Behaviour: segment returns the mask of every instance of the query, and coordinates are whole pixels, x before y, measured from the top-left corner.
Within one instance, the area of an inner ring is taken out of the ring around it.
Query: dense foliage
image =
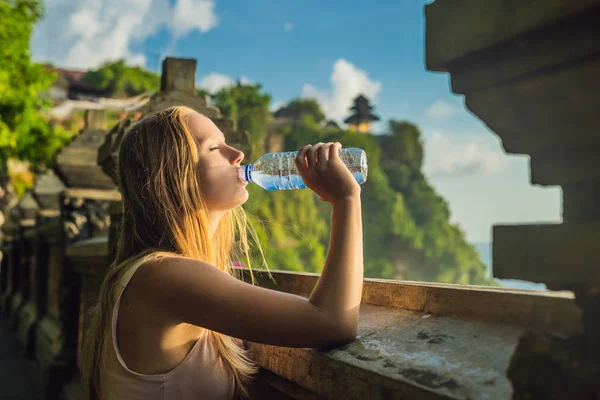
[[[0,187],[6,187],[8,174],[8,159],[16,159],[28,162],[33,172],[42,169],[51,161],[56,151],[65,144],[70,137],[61,127],[48,124],[40,114],[40,110],[49,105],[37,95],[48,89],[55,78],[54,74],[45,70],[42,66],[31,62],[29,43],[34,24],[43,14],[43,9],[39,0],[12,0],[10,1],[0,1],[0,69]]]
[[[82,79],[85,82],[93,85],[99,89],[105,90],[114,97],[125,97],[157,91],[160,86],[160,77],[156,74],[152,72],[136,66],[127,66],[123,59],[112,62],[105,63],[97,69],[86,72]]]
[[[466,242],[464,234],[459,227],[449,222],[450,214],[447,204],[433,189],[422,172],[423,146],[418,128],[407,121],[389,121],[389,135],[378,136],[347,131],[340,129],[324,129],[314,116],[320,113],[319,112],[297,112],[294,117],[286,113],[285,118],[291,118],[283,125],[278,127],[278,133],[284,137],[285,151],[294,151],[308,143],[340,141],[345,147],[358,147],[367,151],[369,168],[368,182],[362,187],[365,270],[365,275],[374,278],[432,281],[468,284],[492,284],[485,276],[485,267],[475,250]],[[324,263],[329,239],[330,217],[330,206],[322,202],[311,191],[268,192],[252,184],[249,189],[251,195],[246,207],[257,221],[267,260],[271,268],[299,271],[321,272]],[[294,100],[288,109],[297,110],[304,101]]]
[[[269,105],[271,101],[271,95],[261,92],[261,84],[244,84],[238,81],[237,84],[223,88],[213,96],[214,103],[223,113],[233,120],[235,128],[239,130],[245,130],[252,133],[251,138],[251,143],[255,152],[259,148],[259,144],[264,137],[268,125],[270,121],[270,117]]]

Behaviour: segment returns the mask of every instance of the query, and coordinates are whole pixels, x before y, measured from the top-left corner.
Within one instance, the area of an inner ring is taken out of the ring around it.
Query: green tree
[[[316,100],[311,98],[312,99],[295,99],[275,112],[274,117],[281,118],[300,119],[306,116],[310,116],[315,123],[320,123],[326,118],[319,104]]]
[[[157,91],[160,86],[160,78],[157,74],[139,67],[127,66],[124,60],[123,59],[112,62],[105,63],[97,69],[89,71],[83,76],[82,80],[102,89],[109,91],[114,97],[130,96]]]
[[[221,109],[222,113],[232,119],[236,128],[240,130],[247,130],[250,134],[250,140],[254,149],[257,149],[262,139],[265,135],[270,119],[270,114],[269,107],[271,100],[271,96],[261,91],[261,84],[244,84],[238,81],[236,84],[222,89],[213,96],[216,105]],[[254,150],[253,154],[258,153]]]
[[[398,191],[405,191],[410,183],[417,179],[420,172],[423,160],[423,147],[418,128],[415,125],[405,121],[389,120],[389,135],[380,137],[382,153],[382,167],[388,177],[391,187]]]
[[[11,158],[29,162],[33,171],[37,171],[47,166],[57,150],[70,138],[62,128],[48,124],[40,114],[40,111],[49,105],[43,100],[38,98],[38,94],[48,89],[56,76],[31,60],[29,42],[35,22],[43,16],[43,7],[39,0],[6,0],[0,2],[0,74],[0,184],[3,188],[7,185],[8,175],[7,161]]]

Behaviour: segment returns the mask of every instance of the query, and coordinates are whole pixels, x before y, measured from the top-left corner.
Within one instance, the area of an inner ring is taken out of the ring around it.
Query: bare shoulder
[[[328,347],[333,344],[344,343],[353,340],[352,335],[341,330],[339,322],[335,317],[325,315],[320,309],[303,297],[251,285],[235,278],[211,264],[184,257],[169,256],[147,261],[135,274],[137,296],[150,307],[176,323],[189,323],[247,341],[289,347]]]

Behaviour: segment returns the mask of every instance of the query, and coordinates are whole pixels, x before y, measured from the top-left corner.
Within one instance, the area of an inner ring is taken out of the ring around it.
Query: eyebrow
[[[210,136],[205,138],[200,141],[201,144],[208,140],[213,139],[218,139],[223,141],[224,143],[225,141],[225,137],[222,135],[212,135]]]

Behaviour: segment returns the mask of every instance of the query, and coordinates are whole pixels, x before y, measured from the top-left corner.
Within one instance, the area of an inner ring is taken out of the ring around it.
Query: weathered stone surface
[[[600,47],[600,1],[596,0],[470,1],[457,2],[438,0],[427,6],[427,65],[429,69],[451,72],[453,91],[465,94],[467,108],[483,121],[499,136],[506,152],[531,155],[531,181],[535,184],[563,186],[563,225],[494,227],[493,264],[495,277],[519,279],[546,283],[550,289],[574,290],[577,305],[581,308],[581,334],[565,339],[546,333],[527,333],[515,353],[508,372],[514,388],[512,399],[552,398],[600,398],[599,377],[600,293],[600,271],[597,267],[600,212],[598,206],[600,175],[600,139],[598,105],[600,98],[600,83],[598,78]]]
[[[20,222],[21,226],[30,226],[35,224],[35,219],[40,209],[39,205],[32,194],[31,190],[28,190],[23,197],[19,203],[18,207],[20,211],[21,215],[21,220]]]
[[[60,193],[64,191],[66,187],[62,181],[56,175],[53,170],[49,170],[44,173],[36,176],[36,177],[33,189],[33,194],[40,206],[40,209],[45,210],[60,210]]]
[[[600,103],[600,82],[597,78],[597,72],[600,68],[600,60],[596,59],[587,63],[577,64],[569,68],[553,70],[506,84],[468,93],[465,98],[467,107],[493,130],[502,140],[503,147],[508,153],[529,154],[557,151],[564,151],[569,148],[576,149],[600,145],[600,132],[597,128],[598,110],[597,104]]]
[[[452,90],[456,93],[466,93],[513,81],[535,73],[543,74],[552,68],[560,68],[582,62],[598,53],[600,49],[600,28],[597,24],[599,11],[582,14],[564,21],[559,25],[554,24],[547,27],[513,39],[496,46],[471,54],[453,63],[448,64],[447,68],[451,75]]]
[[[140,112],[145,116],[173,106],[183,105],[187,106],[212,119],[216,119],[223,118],[218,108],[208,105],[204,96],[195,95],[187,92],[173,91],[167,92],[158,92],[153,95],[150,100],[135,112]]]
[[[66,256],[72,266],[81,279],[81,283],[79,295],[79,309],[77,315],[77,355],[81,350],[83,334],[86,328],[85,323],[85,314],[91,305],[96,301],[100,286],[109,264],[108,255],[108,236],[82,240],[69,246],[66,250]]]
[[[597,204],[600,204],[600,184],[595,184],[590,186],[581,186],[575,185],[563,186],[563,220],[566,222],[583,221],[581,222],[600,221],[600,209]]]
[[[396,281],[366,278],[363,283],[362,304],[367,304],[402,309],[463,319],[475,320],[498,324],[520,325],[538,329],[550,329],[569,334],[575,334],[581,331],[581,312],[574,303],[572,293],[517,290],[482,286]],[[302,296],[308,298],[319,278],[319,274],[282,271],[272,271],[276,285],[264,271],[254,271],[256,281],[259,286]],[[245,271],[242,277],[244,281],[251,283],[249,272]]]
[[[251,348],[261,366],[327,398],[362,399],[386,399],[407,398],[430,399],[450,398],[455,399],[510,399],[511,386],[504,372],[523,328],[505,325],[501,326],[410,311],[362,304],[360,312],[358,337],[356,341],[347,345],[322,351],[314,349],[286,348],[249,343]]]
[[[24,318],[22,314],[23,308],[29,300],[31,294],[30,267],[30,263],[33,252],[33,248],[34,230],[30,224],[26,224],[22,221],[32,221],[32,224],[35,224],[35,220],[20,220],[21,232],[17,245],[19,246],[19,258],[17,261],[15,278],[15,292],[11,299],[10,322],[12,328],[17,332]],[[22,346],[26,345],[22,339],[20,342]]]
[[[43,264],[44,260],[40,259],[40,242],[37,230],[28,230],[24,235],[28,242],[29,246],[29,256],[27,265],[22,265],[27,271],[28,287],[26,291],[29,294],[25,297],[25,305],[19,310],[16,327],[16,336],[24,350],[23,354],[27,357],[33,357],[35,353],[35,322],[42,316],[45,311],[45,299],[40,298],[45,292],[47,281],[47,270]]]
[[[35,354],[42,373],[41,380],[46,390],[46,399],[57,399],[62,387],[71,376],[76,363],[77,343],[77,319],[79,307],[79,291],[80,283],[72,268],[64,259],[64,240],[57,244],[50,247],[49,255],[48,292],[48,311],[37,327],[36,333]]]
[[[590,350],[586,343],[580,337],[566,338],[548,333],[528,332],[520,340],[507,372],[515,389],[513,400],[546,399],[600,399],[600,369],[598,365],[598,353]]]
[[[532,154],[530,158],[531,172],[531,183],[535,184],[544,185],[578,186],[589,185],[593,186],[600,181],[600,149],[593,147],[574,150],[569,152],[561,151],[556,151],[544,154]]]
[[[97,110],[91,109],[93,110],[86,110],[84,116],[85,130],[106,130],[106,114],[104,110]]]
[[[60,177],[69,187],[90,188],[110,190],[115,190],[116,186],[112,180],[104,173],[98,163],[98,151],[105,141],[108,133],[104,128],[104,111],[100,110],[88,110],[86,117],[86,125],[82,131],[76,136],[61,150],[57,154],[55,171]]]
[[[161,80],[161,91],[177,91],[191,94],[195,94],[196,59],[191,59],[175,58],[167,57],[163,62]]]
[[[518,279],[549,284],[559,284],[600,283],[600,269],[595,267],[600,236],[600,226],[597,222],[560,224],[509,226],[493,226],[493,266],[494,276],[498,278]]]
[[[19,265],[20,247],[19,243],[14,241],[14,236],[9,243],[5,242],[2,248],[3,253],[2,266],[5,281],[3,291],[0,295],[0,317],[7,320],[11,315],[12,307],[11,309],[12,299],[18,290],[19,280]]]
[[[109,200],[101,200],[96,198],[76,197],[72,197],[67,193],[63,200],[62,218],[68,243],[72,243],[81,240],[104,234],[108,231],[110,222],[110,217],[108,213],[108,209],[113,201]]]
[[[599,0],[532,0],[525,2],[517,0],[488,0],[484,2],[476,0],[455,1],[449,0],[437,0],[425,6],[426,28],[426,61],[428,70],[447,71],[447,65],[470,54],[493,47],[511,39],[521,36],[581,13],[587,12],[600,5]]]

